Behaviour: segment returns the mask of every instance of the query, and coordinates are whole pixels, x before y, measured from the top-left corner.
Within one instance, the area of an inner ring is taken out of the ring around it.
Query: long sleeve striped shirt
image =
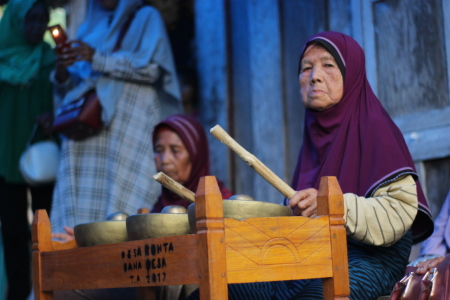
[[[379,246],[389,246],[401,239],[404,235],[411,227],[417,213],[418,207],[418,203],[416,183],[411,175],[407,175],[402,177],[398,180],[380,188],[374,193],[374,197],[367,198],[358,196],[351,193],[344,194],[345,211],[344,216],[346,223],[347,236],[362,243]]]

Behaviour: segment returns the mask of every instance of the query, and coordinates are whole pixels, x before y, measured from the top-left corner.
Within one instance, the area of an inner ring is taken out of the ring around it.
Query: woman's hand
[[[435,267],[437,267],[438,264],[443,261],[445,257],[436,257],[438,258],[434,258],[423,261],[418,263],[416,273],[419,274],[423,275],[424,274],[429,270]]]
[[[74,229],[70,227],[66,226],[64,226],[65,233],[54,233],[52,234],[52,238],[58,239],[64,241],[62,242],[67,242],[75,239],[74,236]]]
[[[294,215],[304,216],[306,217],[313,218],[317,216],[317,196],[318,192],[315,188],[304,189],[306,190],[297,191],[289,201],[288,205],[294,210]]]
[[[87,44],[79,40],[75,40],[67,43],[67,46],[62,48],[61,52],[57,52],[58,54],[56,62],[56,72],[55,77],[59,83],[65,82],[68,79],[69,75],[67,68],[76,62],[84,60],[90,62],[92,62],[93,57],[95,53],[95,49],[92,48]]]
[[[61,65],[67,67],[78,61],[85,61],[92,62],[93,57],[95,53],[95,49],[90,47],[90,46],[82,41],[78,40],[68,42],[68,47],[64,48],[61,54],[59,54],[58,59]]]

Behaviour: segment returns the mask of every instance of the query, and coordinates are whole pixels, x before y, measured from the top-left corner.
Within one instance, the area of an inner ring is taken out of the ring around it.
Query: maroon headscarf
[[[344,77],[344,92],[341,101],[336,105],[324,111],[306,110],[303,141],[292,183],[292,187],[297,190],[313,187],[318,189],[321,176],[336,176],[343,193],[353,193],[360,196],[371,197],[380,186],[389,182],[402,175],[409,174],[416,180],[419,204],[419,210],[412,227],[414,242],[422,241],[433,232],[433,223],[427,203],[419,183],[414,164],[401,132],[389,116],[373,92],[366,77],[364,51],[354,39],[344,34],[335,32],[324,32],[313,36],[306,43],[301,53],[299,67],[306,47],[313,43],[318,43],[323,46],[333,55]]]
[[[210,169],[209,150],[208,143],[205,131],[200,123],[192,117],[184,115],[172,115],[167,118],[155,126],[153,133],[153,145],[155,145],[158,131],[163,128],[167,128],[175,132],[181,139],[189,154],[192,165],[191,172],[187,181],[183,186],[192,191],[196,192],[198,184],[200,178],[204,176],[210,175]],[[190,202],[180,197],[166,188],[162,187],[162,193],[158,201],[151,212],[159,212],[165,207],[169,205],[180,205],[186,207],[190,204]],[[231,192],[218,180],[219,187],[222,193],[223,198],[227,199],[232,196]]]

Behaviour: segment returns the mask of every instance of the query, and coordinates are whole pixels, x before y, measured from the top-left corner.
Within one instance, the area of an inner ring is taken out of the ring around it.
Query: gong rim
[[[290,207],[274,203],[254,200],[239,200],[223,199],[223,206],[224,218],[232,218],[238,220],[243,220],[249,218],[269,217],[273,217],[292,216],[293,212]],[[196,232],[195,203],[193,203],[188,206],[188,215],[190,228],[192,233]]]
[[[76,243],[78,247],[86,247],[99,245],[119,243],[123,242],[128,241],[128,236],[126,228],[126,220],[113,220],[111,221],[106,221],[85,223],[79,224],[74,227],[74,235]]]

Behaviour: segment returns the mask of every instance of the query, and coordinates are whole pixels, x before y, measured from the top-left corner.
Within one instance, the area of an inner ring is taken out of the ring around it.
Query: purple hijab
[[[303,141],[292,183],[292,187],[297,190],[313,187],[318,189],[321,176],[336,176],[343,193],[353,193],[360,196],[371,197],[380,186],[402,175],[409,174],[416,180],[419,204],[419,210],[412,227],[414,242],[420,242],[429,236],[433,230],[433,221],[415,169],[414,164],[401,132],[389,116],[373,92],[366,77],[364,51],[354,39],[344,34],[336,32],[324,32],[313,36],[306,43],[300,56],[300,63],[306,47],[315,42],[321,44],[332,54],[339,66],[344,77],[344,93],[340,103],[324,111],[306,110]]]

